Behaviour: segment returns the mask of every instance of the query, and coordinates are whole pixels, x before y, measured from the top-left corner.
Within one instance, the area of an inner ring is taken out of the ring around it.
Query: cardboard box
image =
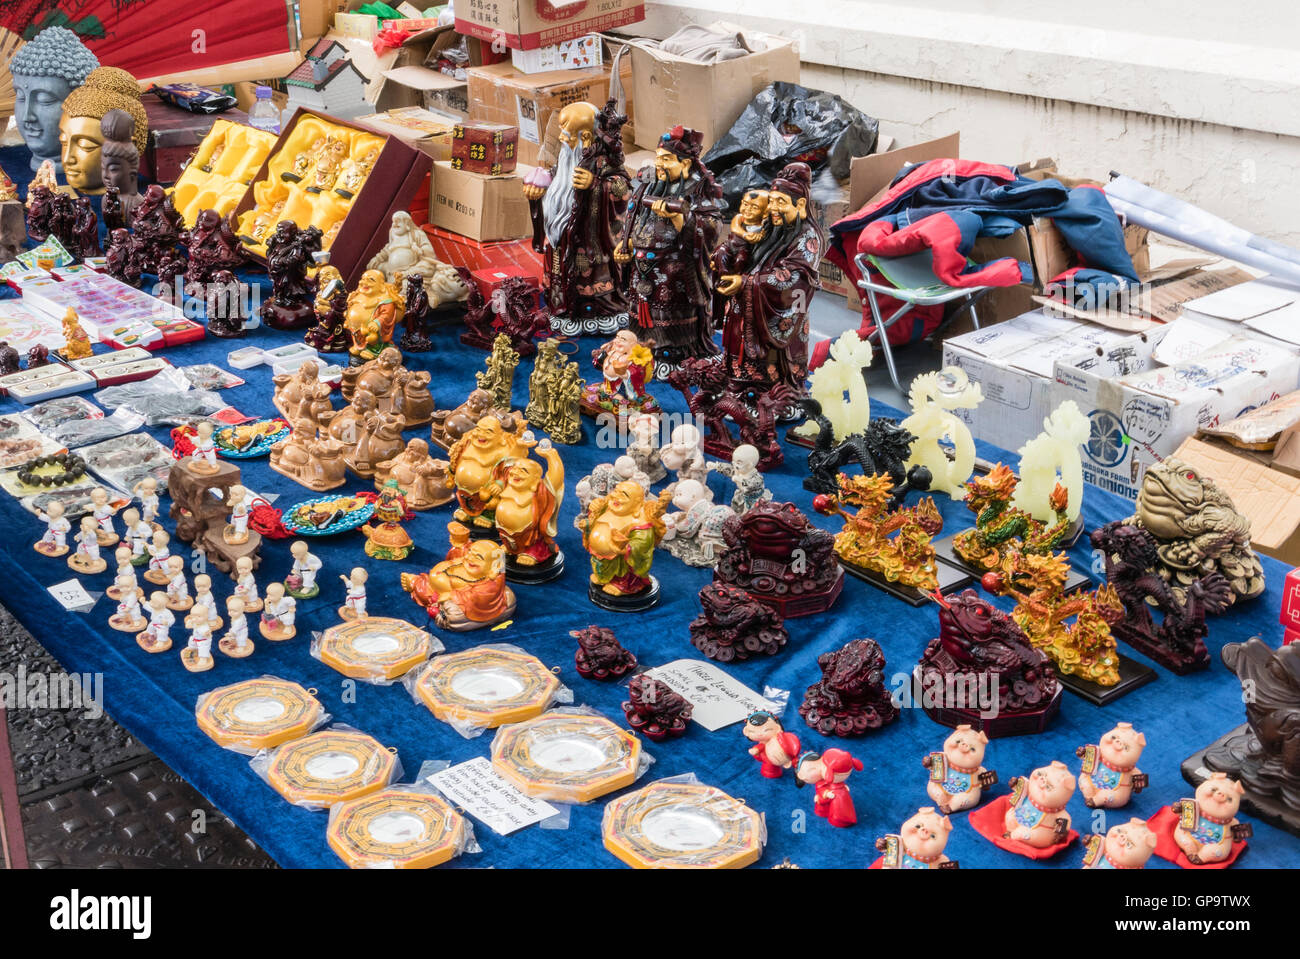
[[[1169,326],[1125,337],[1100,350],[1055,362],[1053,403],[1072,398],[1092,421],[1091,436],[1084,454],[1084,476],[1087,481],[1135,500],[1145,469],[1170,455],[1200,428],[1213,426],[1296,389],[1300,381],[1300,356],[1289,350],[1257,340],[1236,337],[1189,360],[1169,366],[1159,365],[1153,355]]]
[[[511,63],[518,70],[526,74],[600,66],[604,64],[604,44],[599,34],[589,34],[557,44],[530,50],[511,50]]]
[[[531,277],[541,281],[544,268],[541,255],[533,249],[530,240],[516,240],[493,242],[480,242],[430,225],[423,227],[439,260],[468,268],[471,273],[482,270],[496,270],[519,276]]]
[[[463,0],[456,10],[455,29],[459,33],[493,43],[499,42],[513,50],[531,50],[567,41],[589,33],[606,31],[641,21],[644,17],[644,3],[640,0],[525,0],[495,0],[479,3]]]
[[[935,159],[960,157],[960,131],[946,136],[907,147],[902,147],[852,159],[850,166],[849,212],[857,211],[886,190],[898,172],[906,165]]]
[[[356,122],[378,132],[397,137],[421,150],[435,160],[449,160],[451,156],[451,143],[455,122],[452,117],[437,114],[419,107],[405,107],[357,118]]]
[[[558,71],[529,75],[521,73],[508,62],[467,69],[471,120],[513,125],[519,128],[519,161],[538,166],[541,152],[552,126],[558,122],[558,113],[566,105],[581,101],[603,106],[608,99],[611,65],[590,69]],[[620,74],[631,70],[625,58]],[[629,76],[624,76],[625,89],[630,87]],[[558,137],[558,128],[551,134]]]
[[[1300,565],[1300,478],[1272,468],[1247,451],[1236,448],[1219,440],[1193,437],[1185,439],[1173,454],[1210,478],[1231,498],[1236,509],[1251,522],[1251,548],[1293,566]],[[1288,576],[1288,598],[1292,583]]]
[[[444,72],[437,67],[445,52],[465,40],[470,67],[498,62],[505,55],[497,56],[478,39],[462,37],[448,26],[421,36],[423,47],[415,43],[417,38],[412,38],[403,46],[414,46],[425,50],[422,60],[407,59],[402,65],[386,70],[385,79],[399,89],[390,90],[388,95],[394,102],[401,101],[407,106],[421,106],[428,110],[451,114],[458,120],[469,119],[469,106],[466,71],[462,67],[453,74]]]
[[[723,25],[744,34],[753,45],[764,44],[764,50],[737,59],[707,64],[671,55],[634,41],[631,50],[633,100],[638,103],[637,144],[652,149],[663,132],[678,124],[700,131],[704,136],[703,144],[705,151],[726,134],[756,94],[774,81],[800,82],[800,59],[797,45],[793,39]]]
[[[389,136],[363,186],[350,205],[342,226],[329,251],[331,264],[337,267],[348,288],[354,287],[366,265],[387,242],[390,221],[394,212],[408,209],[413,198],[429,176],[431,157],[396,136]],[[253,186],[267,178],[270,161],[289,140],[298,122],[310,113],[299,108],[285,124],[276,146],[258,171],[235,211],[236,219],[255,205]],[[343,127],[379,132],[356,123],[329,117],[329,121]],[[265,258],[249,249],[249,257],[265,266]]]
[[[957,366],[982,387],[985,400],[973,410],[954,410],[977,438],[1014,451],[1043,429],[1043,421],[1055,406],[1053,372],[1056,359],[1103,347],[1122,339],[1122,334],[1085,322],[1051,316],[1040,309],[989,328],[950,337],[943,343],[943,366]]]
[[[532,170],[521,164],[517,173],[497,176],[489,176],[455,169],[449,160],[434,163],[430,194],[430,222],[435,226],[474,240],[483,241],[511,240],[532,235],[532,223],[528,204],[522,193],[522,177]]]
[[[1254,336],[1279,343],[1293,349],[1300,348],[1300,293],[1267,277],[1249,280],[1182,303],[1181,313],[1184,319],[1232,333]],[[1234,268],[1234,273],[1245,272]],[[1214,276],[1211,271],[1202,271]]]
[[[517,165],[518,130],[514,125],[477,122],[468,122],[456,125],[452,132],[452,152],[451,163],[454,169],[495,176],[514,172]]]

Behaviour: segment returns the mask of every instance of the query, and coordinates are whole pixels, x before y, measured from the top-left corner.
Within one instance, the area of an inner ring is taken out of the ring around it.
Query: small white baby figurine
[[[132,593],[138,588],[135,568],[132,564],[132,554],[129,546],[123,545],[117,548],[114,554],[116,569],[114,585],[107,588],[106,593],[111,599],[119,599],[121,595],[118,581],[124,576],[129,577]]]
[[[131,551],[133,564],[137,566],[146,565],[148,561],[147,549],[154,532],[152,525],[143,520],[139,511],[133,507],[128,507],[122,511],[125,540]]]
[[[170,558],[169,541],[169,535],[165,530],[155,529],[148,550],[149,557],[148,568],[144,575],[145,580],[155,585],[166,586],[170,580],[167,563]]]
[[[68,558],[68,565],[76,572],[86,574],[96,574],[104,571],[107,567],[107,563],[102,557],[100,551],[98,525],[92,516],[86,516],[81,519],[79,533],[74,537],[78,545],[76,551]]]
[[[346,620],[363,619],[367,617],[366,604],[366,585],[368,578],[367,571],[361,567],[356,567],[351,572],[350,576],[340,574],[340,578],[344,583],[346,591],[345,605],[338,610],[340,617]]]
[[[259,593],[258,586],[253,571],[253,562],[250,557],[244,556],[236,559],[236,583],[234,595],[243,600],[245,612],[252,613],[260,612],[263,606]]]
[[[185,559],[180,556],[170,556],[167,561],[166,568],[168,579],[166,590],[167,599],[169,608],[176,611],[185,611],[190,609],[194,602],[189,591],[189,586],[185,573]]]
[[[137,588],[133,568],[131,574],[119,573],[115,581],[118,598],[116,612],[110,616],[108,623],[111,628],[118,631],[137,633],[146,627],[147,623],[141,612],[140,599],[143,592]]]
[[[628,421],[628,429],[630,437],[626,450],[627,455],[631,456],[640,470],[646,474],[652,484],[658,482],[666,477],[667,471],[660,459],[659,443],[660,427],[660,419],[657,414],[643,412],[632,416]]]
[[[211,590],[211,577],[206,574],[198,574],[194,580],[194,589],[193,604],[185,622],[187,627],[193,629],[197,622],[206,622],[211,630],[216,630],[222,628],[223,622],[218,612],[216,599]]]
[[[205,621],[197,623],[192,627],[189,641],[186,648],[180,652],[183,666],[190,672],[203,672],[213,668],[214,663],[211,651],[212,639],[212,629]]]
[[[92,506],[92,515],[98,527],[99,544],[103,549],[117,544],[120,538],[114,527],[114,517],[117,510],[111,505],[107,491],[100,487],[91,489],[90,494]]]
[[[144,521],[152,526],[156,525],[159,511],[159,496],[157,490],[158,484],[156,479],[148,475],[134,486],[132,492],[139,497],[141,504],[141,515]]]
[[[137,644],[148,653],[160,653],[169,650],[172,644],[168,631],[175,622],[175,614],[167,607],[167,595],[161,591],[156,591],[149,597],[149,625],[145,630],[137,635]]]
[[[286,594],[284,586],[276,581],[267,586],[259,630],[264,638],[274,641],[281,641],[293,638],[297,634],[294,623],[296,612],[296,604],[294,599]]]
[[[218,644],[223,653],[233,658],[243,658],[249,656],[254,650],[254,645],[248,634],[248,626],[244,601],[237,595],[228,598],[226,604],[230,622],[229,628]]]
[[[46,532],[33,548],[44,555],[51,557],[61,557],[69,551],[67,536],[71,529],[71,524],[64,514],[64,508],[61,502],[52,501],[45,512],[38,511],[37,516],[46,523]]]
[[[693,479],[706,484],[708,470],[703,451],[703,437],[698,428],[691,424],[687,423],[678,426],[672,431],[669,442],[660,451],[660,458],[663,465],[676,473],[676,480]]]
[[[731,508],[738,515],[742,515],[758,503],[771,500],[773,495],[766,487],[763,475],[757,468],[760,457],[759,451],[752,444],[740,444],[733,450],[730,464],[719,463],[709,464],[712,469],[728,477],[736,488],[731,501]]]
[[[316,581],[322,562],[319,558],[310,552],[307,543],[301,539],[291,543],[290,551],[294,559],[290,574],[285,581],[285,588],[289,595],[296,599],[312,599],[319,594],[320,588]]]
[[[722,536],[722,525],[736,513],[728,506],[714,503],[710,489],[698,480],[686,479],[675,484],[672,503],[680,512],[666,514],[663,519],[667,528],[661,543],[663,548],[688,565],[699,567],[710,567],[716,564],[718,554],[725,546]]]
[[[227,492],[227,504],[230,511],[230,521],[223,531],[223,538],[226,543],[232,545],[241,545],[247,543],[249,539],[249,507],[247,489],[241,485],[232,485]]]
[[[213,437],[213,426],[211,422],[201,421],[195,425],[196,434],[193,445],[193,452],[190,458],[186,461],[190,471],[201,474],[212,474],[218,472],[215,444]]]

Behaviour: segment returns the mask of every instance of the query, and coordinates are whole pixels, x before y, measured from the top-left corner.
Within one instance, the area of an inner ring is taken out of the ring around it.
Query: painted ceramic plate
[[[248,750],[269,748],[304,735],[319,722],[324,714],[323,706],[314,698],[314,690],[305,689],[298,684],[271,677],[263,677],[215,689],[201,697],[195,714],[199,727],[216,742],[225,747]]]
[[[228,426],[216,431],[213,438],[218,452],[223,458],[238,459],[254,458],[269,455],[272,446],[289,435],[289,426],[282,420],[264,420],[236,426]],[[241,445],[240,438],[248,438],[248,442]]]
[[[375,505],[373,501],[346,495],[334,495],[314,498],[291,506],[282,513],[281,522],[290,533],[301,536],[327,536],[347,532],[358,528],[367,522],[374,513]]]
[[[560,686],[559,679],[539,660],[528,654],[506,650],[477,648],[435,658],[416,682],[417,695],[439,720],[476,728],[492,728],[529,719],[543,712]]]
[[[331,627],[322,634],[316,650],[321,660],[345,676],[362,679],[396,679],[428,658],[431,650],[431,638],[429,633],[403,620],[387,617],[369,616],[364,619],[355,620]]]
[[[607,803],[601,829],[606,848],[622,861],[636,868],[685,868],[708,869],[741,868],[758,860],[766,839],[763,819],[756,811],[718,789],[704,785],[663,780]]]
[[[603,717],[554,713],[500,728],[495,736],[491,752],[492,764],[499,773],[530,797],[567,802],[587,802],[635,782],[641,751],[640,742],[636,736]]]
[[[396,765],[396,756],[371,737],[360,732],[324,730],[287,743],[276,750],[267,767],[267,780],[284,798],[297,805],[327,806],[337,802],[352,800],[376,791],[389,784]]]
[[[445,800],[431,792],[403,789],[387,789],[340,805],[334,810],[327,831],[327,841],[336,854],[351,868],[387,867],[404,869],[427,868],[442,864],[459,854],[468,836],[468,823]]]

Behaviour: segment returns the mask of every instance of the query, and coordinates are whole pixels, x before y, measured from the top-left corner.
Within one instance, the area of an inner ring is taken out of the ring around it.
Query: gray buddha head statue
[[[10,63],[15,95],[14,112],[21,135],[33,155],[31,164],[34,171],[43,160],[50,159],[59,168],[61,156],[60,124],[63,102],[70,92],[82,84],[88,74],[99,66],[97,58],[86,48],[72,31],[60,26],[51,26],[42,31],[17,51]]]

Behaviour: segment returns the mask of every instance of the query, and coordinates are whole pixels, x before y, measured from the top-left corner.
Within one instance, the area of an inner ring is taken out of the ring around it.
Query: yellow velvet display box
[[[223,119],[217,119],[171,190],[173,202],[187,227],[193,228],[199,211],[213,209],[223,216],[235,210],[276,142],[274,134]]]

